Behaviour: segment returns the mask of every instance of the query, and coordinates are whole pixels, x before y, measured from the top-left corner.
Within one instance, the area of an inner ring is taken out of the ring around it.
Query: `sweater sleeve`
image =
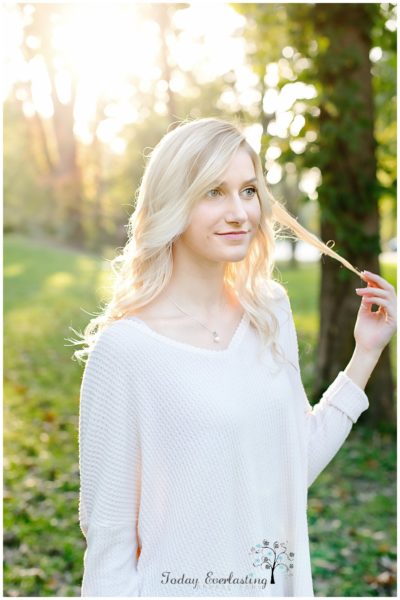
[[[139,444],[133,392],[128,382],[130,368],[120,325],[118,321],[102,331],[86,363],[81,385],[79,425],[79,457],[80,479],[79,518],[81,531],[86,539],[81,596],[138,596],[137,555],[138,546],[137,525],[140,485]]]
[[[369,402],[366,394],[344,371],[340,371],[334,380],[323,394],[319,402],[312,407],[309,402],[302,382],[299,361],[298,340],[289,298],[286,296],[288,320],[286,324],[287,328],[286,348],[291,364],[290,372],[304,409],[304,425],[306,433],[307,449],[307,472],[308,488],[312,484],[337,453],[348,436],[353,425],[358,419],[361,413],[369,407]]]

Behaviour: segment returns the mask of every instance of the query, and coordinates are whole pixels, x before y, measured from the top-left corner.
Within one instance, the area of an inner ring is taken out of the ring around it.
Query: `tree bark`
[[[317,55],[316,64],[323,91],[320,108],[320,150],[325,157],[322,171],[323,183],[319,189],[321,212],[321,240],[335,240],[341,248],[334,248],[357,267],[379,273],[379,254],[380,250],[379,229],[378,194],[376,184],[376,142],[374,138],[374,108],[369,53],[371,46],[370,33],[374,6],[362,4],[316,4],[313,11],[315,31],[329,40],[328,50]],[[360,300],[353,289],[363,283],[330,257],[323,257],[319,303],[321,318],[313,396],[318,398],[351,358],[355,343],[353,333]],[[395,423],[394,388],[390,364],[389,345],[383,352],[365,390],[370,399],[370,407],[359,419],[375,424]]]

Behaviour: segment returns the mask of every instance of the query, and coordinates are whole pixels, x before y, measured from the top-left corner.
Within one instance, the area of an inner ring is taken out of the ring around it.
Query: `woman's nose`
[[[230,198],[228,202],[229,206],[227,211],[228,221],[242,221],[247,219],[247,214],[245,208],[244,208],[242,199],[238,195]]]

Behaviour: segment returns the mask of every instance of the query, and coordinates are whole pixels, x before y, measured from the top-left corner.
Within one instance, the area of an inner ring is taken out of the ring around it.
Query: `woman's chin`
[[[218,260],[222,262],[239,262],[245,259],[247,254],[248,249],[247,248],[245,249],[236,249],[236,251],[227,252],[222,255],[222,257],[220,253],[217,259]]]

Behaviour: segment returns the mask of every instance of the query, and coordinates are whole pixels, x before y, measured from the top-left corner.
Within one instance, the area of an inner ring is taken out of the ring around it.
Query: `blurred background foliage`
[[[318,59],[328,40],[313,28],[314,5],[216,3],[213,9],[195,4],[102,4],[94,8],[80,2],[55,4],[23,3],[2,8],[7,21],[6,68],[6,97],[4,105],[4,231],[26,232],[41,237],[46,234],[82,248],[114,252],[116,240],[124,244],[126,220],[134,206],[134,193],[139,184],[145,162],[145,148],[153,148],[171,124],[183,119],[207,116],[240,117],[247,126],[247,134],[258,150],[265,149],[265,166],[271,190],[308,227],[318,233],[318,188],[322,180],[317,126],[325,89],[319,80]],[[381,237],[383,246],[396,235],[396,45],[394,4],[363,4],[372,11],[370,60],[374,92],[375,114],[374,132],[377,140],[377,178],[380,188]],[[349,85],[343,96],[350,102],[354,92]]]
[[[106,263],[126,241],[126,228],[148,153],[171,126],[182,120],[207,116],[241,120],[247,138],[261,156],[270,190],[304,226],[326,240],[337,240],[337,251],[358,266],[378,272],[396,286],[396,107],[396,4],[192,3],[7,3],[2,6],[5,36],[4,105],[5,358],[4,365],[5,482],[4,503],[4,596],[80,596],[84,542],[78,524],[78,418],[80,373],[71,359],[72,348],[64,345],[72,327],[82,329],[109,291]],[[396,339],[392,340],[369,393],[370,409],[364,413],[339,453],[309,492],[309,516],[314,584],[316,596],[395,596],[396,512],[395,402],[390,361],[396,363]],[[286,261],[277,260],[277,275],[288,288],[298,330],[303,379],[310,400],[318,401],[320,391],[350,356],[357,297],[339,320],[333,317],[339,298],[332,298],[333,286],[342,298],[353,293],[353,280],[346,281],[337,263],[325,257],[324,266],[300,260],[296,241],[290,239],[291,253]],[[331,323],[345,333],[325,332],[325,323]]]

